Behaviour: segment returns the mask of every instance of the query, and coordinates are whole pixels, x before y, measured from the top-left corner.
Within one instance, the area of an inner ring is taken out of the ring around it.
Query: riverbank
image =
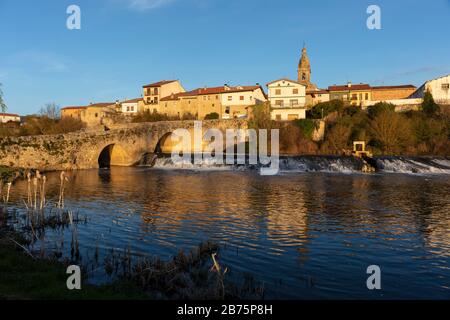
[[[244,283],[239,286],[228,280],[226,276],[228,269],[222,267],[216,259],[217,245],[207,242],[202,244],[196,249],[187,254],[182,251],[166,263],[158,258],[140,260],[135,263],[131,263],[131,256],[125,254],[121,256],[111,256],[104,264],[105,272],[109,274],[116,272],[116,280],[106,285],[90,285],[83,281],[81,290],[67,290],[66,281],[69,276],[66,272],[68,266],[72,264],[69,260],[63,261],[47,257],[41,258],[36,256],[27,249],[27,241],[17,232],[2,226],[4,218],[0,223],[0,299],[13,300],[45,299],[68,300],[123,300],[127,299],[138,300],[150,299],[163,300],[174,300],[185,299],[205,300],[240,299],[245,298],[260,299],[264,297],[264,286],[258,286],[252,277],[247,276]]]
[[[68,275],[66,274],[67,264],[59,261],[48,259],[40,259],[32,257],[20,245],[24,245],[25,239],[19,234],[3,227],[0,231],[0,299],[28,300],[29,299],[143,299],[148,297],[145,293],[141,291],[132,283],[128,281],[117,281],[108,285],[97,286],[82,284],[82,290],[67,290],[66,283]]]

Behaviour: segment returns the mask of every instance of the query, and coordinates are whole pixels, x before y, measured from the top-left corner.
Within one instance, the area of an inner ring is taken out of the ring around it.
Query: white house
[[[265,102],[267,100],[264,91],[260,85],[250,86],[241,86],[231,87],[227,85],[220,88],[220,99],[223,110],[222,119],[243,117],[247,116],[247,107]]]
[[[120,103],[121,107],[120,109],[121,113],[125,114],[126,115],[133,115],[137,114],[139,110],[138,109],[139,102],[143,100],[142,98],[138,98],[134,99],[123,101]]]
[[[306,119],[306,86],[296,81],[288,79],[278,79],[267,84],[269,101],[271,106],[271,116],[273,120],[284,121],[289,120],[302,119]]]
[[[0,123],[16,122],[20,122],[21,120],[19,115],[15,114],[4,113],[0,113]]]
[[[414,92],[411,96],[411,98],[423,98],[425,92],[428,91],[432,94],[434,99],[437,103],[446,104],[450,104],[450,75],[446,75],[436,79],[430,80],[426,82]]]

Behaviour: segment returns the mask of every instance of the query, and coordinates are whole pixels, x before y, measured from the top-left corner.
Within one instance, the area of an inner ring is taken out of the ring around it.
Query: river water
[[[450,161],[446,159],[434,160],[432,167],[422,160],[378,159],[383,163],[385,170],[376,174],[364,175],[352,170],[352,165],[341,159],[327,160],[327,164],[311,167],[311,159],[289,159],[282,163],[282,172],[276,176],[260,176],[257,171],[244,168],[227,167],[215,168],[208,165],[198,167],[174,168],[165,160],[158,160],[156,167],[117,168],[71,172],[66,192],[66,206],[89,218],[87,223],[78,225],[79,242],[84,262],[92,260],[97,247],[102,257],[112,249],[119,251],[129,248],[134,256],[157,256],[168,259],[180,249],[191,249],[203,241],[212,240],[221,244],[220,261],[234,274],[251,273],[256,279],[264,282],[268,298],[309,299],[375,299],[379,298],[388,299],[450,299]],[[48,230],[39,246],[50,250],[58,248],[64,240],[63,256],[70,256],[70,232]],[[371,265],[378,265],[381,269],[381,290],[368,290],[366,268]],[[18,182],[14,187],[13,199],[19,212],[26,197],[26,182]],[[58,195],[59,173],[48,173],[48,199],[53,202]],[[90,274],[92,281],[104,281],[106,277],[101,267]]]

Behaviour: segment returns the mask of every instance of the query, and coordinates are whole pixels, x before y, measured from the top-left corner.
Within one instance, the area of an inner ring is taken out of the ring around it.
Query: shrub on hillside
[[[344,109],[345,107],[345,103],[341,100],[331,100],[331,101],[319,103],[309,110],[307,112],[307,116],[308,118],[317,119],[322,119],[322,113],[324,118],[325,117],[330,114],[330,113],[335,112],[341,113]]]
[[[297,120],[293,121],[293,124],[299,128],[304,137],[311,139],[315,130],[317,129],[317,125],[315,121],[310,119],[299,119],[301,120]]]
[[[413,143],[413,136],[410,123],[404,115],[390,111],[383,111],[376,116],[370,123],[370,132],[372,139],[372,144],[379,149],[385,154],[398,154],[405,150],[407,146],[411,146]]]
[[[421,108],[424,113],[428,116],[434,116],[439,112],[440,108],[438,104],[436,104],[432,95],[430,92],[426,91],[424,95],[424,96]]]
[[[372,106],[368,107],[368,109],[367,111],[370,118],[373,119],[383,112],[387,111],[390,112],[394,112],[395,110],[395,105],[394,105],[390,103],[383,102],[379,102]]]
[[[209,114],[207,114],[204,119],[207,120],[214,120],[219,119],[219,114],[215,112]]]

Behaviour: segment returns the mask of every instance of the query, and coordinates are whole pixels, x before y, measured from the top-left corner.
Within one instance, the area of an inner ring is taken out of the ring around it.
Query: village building
[[[182,118],[188,115],[197,119],[204,119],[207,115],[217,114],[219,119],[243,118],[249,115],[251,107],[265,102],[267,98],[264,91],[260,85],[250,86],[231,86],[226,85],[218,87],[208,87],[200,88],[187,92],[176,93],[161,99],[160,112],[167,115]]]
[[[353,84],[350,82],[348,82],[347,85],[334,85],[328,87],[329,95],[329,100],[341,100],[348,103],[352,105],[361,105],[365,101],[372,101],[372,91],[370,85],[366,84]]]
[[[450,104],[450,75],[446,75],[432,80],[427,81],[413,93],[412,92],[411,98],[423,98],[426,91],[430,92],[434,98],[435,102],[442,104]]]
[[[143,103],[143,98],[135,98],[137,99],[132,99],[123,101],[117,103],[118,109],[117,107],[118,111],[119,112],[125,115],[136,115],[139,111],[139,103]]]
[[[0,113],[0,122],[3,123],[7,123],[11,122],[20,123],[21,121],[21,120],[20,116],[16,114],[6,113]]]
[[[143,100],[138,103],[139,111],[162,112],[160,109],[160,102],[162,98],[168,97],[174,94],[180,93],[186,91],[181,84],[179,80],[165,80],[146,85],[143,86]]]
[[[74,118],[80,120],[81,120],[82,115],[82,111],[86,110],[87,107],[85,106],[69,106],[61,109],[60,112],[61,118]]]
[[[417,88],[413,85],[398,85],[394,86],[371,86],[372,90],[372,101],[383,101],[392,100],[405,99],[410,98],[411,94],[415,92]]]
[[[319,103],[328,102],[330,99],[330,95],[328,90],[324,89],[318,89],[316,90],[307,91],[306,94],[306,107],[309,108]]]
[[[306,118],[306,111],[305,107],[306,103],[306,85],[299,82],[284,78],[284,79],[275,80],[267,84],[268,90],[268,98],[270,103],[271,113],[271,118],[274,120],[283,121],[299,119],[302,119]]]

